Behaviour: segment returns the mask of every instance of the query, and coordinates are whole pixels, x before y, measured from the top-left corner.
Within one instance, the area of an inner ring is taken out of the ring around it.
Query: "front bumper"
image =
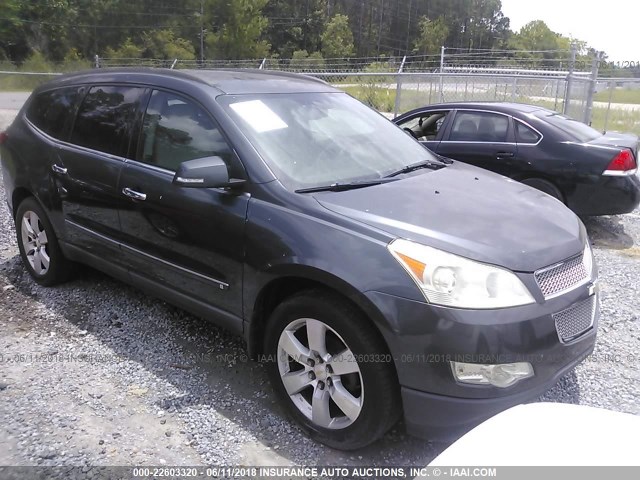
[[[592,353],[595,344],[590,344],[585,351],[572,361],[567,364],[546,382],[533,388],[503,397],[478,399],[458,398],[432,394],[402,387],[401,391],[407,432],[412,435],[437,441],[455,440],[480,423],[496,414],[513,406],[535,399],[554,386],[561,377],[568,373],[578,364]]]
[[[466,310],[446,308],[375,292],[367,293],[370,299],[392,324],[395,331],[383,332],[396,368],[401,388],[405,420],[409,433],[434,440],[454,437],[504,409],[536,398],[554,385],[562,375],[566,374],[593,351],[599,317],[599,300],[591,282],[560,296],[525,306],[496,310]],[[533,367],[535,375],[507,388],[465,384],[455,381],[451,369],[451,361],[492,364],[529,361]],[[594,294],[596,305],[592,326],[578,337],[567,343],[561,343],[553,315],[588,299]]]

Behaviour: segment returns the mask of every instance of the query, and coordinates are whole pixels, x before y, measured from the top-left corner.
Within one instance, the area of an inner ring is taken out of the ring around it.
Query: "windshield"
[[[355,181],[378,179],[407,165],[426,160],[435,160],[434,155],[392,123],[345,93],[295,93],[291,94],[273,94],[221,96],[218,100],[256,148],[274,173],[287,188],[294,190]]]
[[[588,125],[568,117],[549,110],[542,110],[535,112],[535,115],[561,130],[570,136],[574,140],[582,143],[591,141],[603,135],[602,134]]]

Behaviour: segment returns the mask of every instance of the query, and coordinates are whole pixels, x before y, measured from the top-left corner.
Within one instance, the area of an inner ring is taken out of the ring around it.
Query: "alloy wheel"
[[[48,249],[48,241],[47,234],[39,217],[35,212],[28,210],[23,213],[21,224],[21,238],[25,254],[30,265],[36,275],[41,276],[45,275],[48,271],[50,266],[50,257]]]
[[[279,337],[277,358],[280,377],[287,393],[298,410],[319,427],[330,429],[343,429],[354,423],[362,411],[364,398],[364,386],[360,369],[355,357],[342,337],[333,329],[317,319],[303,318],[292,321],[283,331]]]

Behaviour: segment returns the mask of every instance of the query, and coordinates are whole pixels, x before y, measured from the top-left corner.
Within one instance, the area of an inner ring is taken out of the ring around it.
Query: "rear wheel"
[[[71,273],[72,265],[63,255],[53,229],[44,210],[33,197],[28,197],[18,207],[15,220],[18,245],[23,262],[33,279],[38,283],[45,286],[51,286],[66,281]]]
[[[277,394],[288,411],[312,438],[331,447],[346,450],[360,448],[377,440],[397,421],[401,413],[399,390],[392,361],[375,329],[356,308],[336,295],[317,290],[295,295],[278,306],[271,316],[265,341],[265,351],[269,356],[268,371]]]
[[[546,180],[538,178],[530,178],[522,181],[522,183],[537,189],[555,198],[565,204],[564,198],[560,190],[552,183]]]

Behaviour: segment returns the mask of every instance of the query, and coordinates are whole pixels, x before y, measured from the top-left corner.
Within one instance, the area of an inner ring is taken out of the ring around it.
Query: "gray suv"
[[[277,397],[310,436],[334,448],[355,449],[377,440],[402,416],[410,433],[434,439],[455,435],[509,406],[537,397],[593,351],[598,320],[597,272],[583,222],[560,202],[542,192],[481,169],[435,155],[389,121],[346,94],[316,79],[289,74],[252,71],[173,71],[130,69],[93,71],[61,77],[37,89],[0,141],[3,175],[25,268],[41,285],[52,285],[68,279],[74,262],[90,265],[244,337],[250,355],[266,362]]]

